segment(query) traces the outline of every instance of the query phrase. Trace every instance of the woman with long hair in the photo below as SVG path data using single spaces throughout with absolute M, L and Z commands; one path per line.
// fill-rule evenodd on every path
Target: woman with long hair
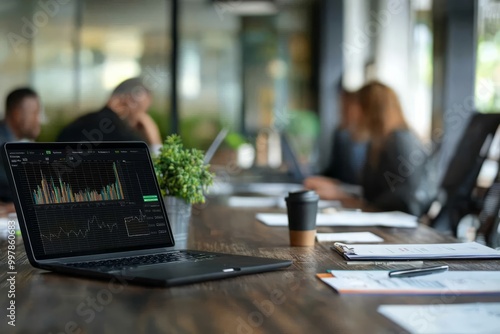
M 418 215 L 421 215 L 422 205 L 418 191 L 424 176 L 426 157 L 425 150 L 416 136 L 410 129 L 404 118 L 399 100 L 395 92 L 387 86 L 379 82 L 370 82 L 363 87 L 357 92 L 359 107 L 351 117 L 350 131 L 353 138 L 359 141 L 368 140 L 369 144 L 366 161 L 362 173 L 361 183 L 363 190 L 363 197 L 373 209 L 388 211 L 393 210 L 398 210 Z M 306 188 L 315 190 L 324 199 L 333 199 L 348 200 L 352 197 L 343 191 L 341 187 L 335 180 L 323 177 L 315 176 L 306 179 L 304 183 Z

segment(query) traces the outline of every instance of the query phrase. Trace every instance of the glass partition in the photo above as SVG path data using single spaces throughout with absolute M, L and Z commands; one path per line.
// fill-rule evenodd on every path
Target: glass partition
M 159 124 L 163 136 L 168 132 L 168 124 L 170 88 L 169 63 L 171 51 L 169 41 L 170 1 L 100 1 L 96 0 L 74 1 L 21 1 L 7 0 L 0 3 L 0 33 L 8 38 L 0 40 L 0 64 L 2 71 L 0 90 L 3 100 L 8 92 L 18 86 L 31 86 L 38 91 L 44 105 L 46 120 L 39 140 L 53 141 L 62 127 L 80 114 L 97 110 L 104 105 L 112 89 L 124 79 L 139 75 L 143 76 L 145 81 L 153 92 L 154 99 L 150 113 Z

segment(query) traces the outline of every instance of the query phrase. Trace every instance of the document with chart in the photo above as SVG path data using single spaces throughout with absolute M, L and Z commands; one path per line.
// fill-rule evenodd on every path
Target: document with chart
M 454 295 L 458 294 L 462 295 L 469 294 L 475 295 L 486 294 L 491 294 L 500 295 L 500 272 L 496 271 L 449 271 L 436 274 L 406 278 L 389 278 L 388 271 L 380 270 L 332 270 L 328 273 L 322 274 L 318 274 L 317 277 L 341 294 L 405 294 L 428 295 L 446 295 L 450 294 Z
M 434 302 L 433 304 L 415 305 L 382 305 L 378 307 L 378 312 L 390 319 L 411 333 L 418 334 L 451 334 L 464 333 L 485 334 L 498 333 L 500 328 L 500 303 L 470 303 L 450 304 L 442 302 L 438 303 Z

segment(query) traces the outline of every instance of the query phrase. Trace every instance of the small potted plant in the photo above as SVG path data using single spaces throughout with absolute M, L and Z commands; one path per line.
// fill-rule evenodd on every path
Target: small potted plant
M 204 155 L 201 150 L 185 148 L 181 140 L 180 136 L 174 134 L 167 137 L 164 142 L 158 154 L 153 160 L 158 181 L 164 200 L 168 215 L 173 231 L 176 244 L 184 246 L 187 240 L 188 225 L 191 214 L 191 205 L 197 203 L 205 203 L 205 197 L 204 193 L 213 182 L 214 174 L 209 171 L 209 166 L 204 163 Z

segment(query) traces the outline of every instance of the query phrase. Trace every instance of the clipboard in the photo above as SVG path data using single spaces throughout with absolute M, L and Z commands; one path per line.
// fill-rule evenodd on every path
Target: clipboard
M 340 254 L 347 260 L 422 260 L 463 259 L 500 259 L 500 251 L 488 247 L 475 242 L 463 243 L 433 244 L 380 244 L 376 245 L 370 244 L 359 244 L 353 245 L 337 242 L 330 248 Z
M 356 254 L 354 250 L 354 248 L 350 247 L 346 244 L 338 242 L 335 242 L 333 246 L 330 248 L 336 251 L 347 259 L 349 259 L 347 256 Z

